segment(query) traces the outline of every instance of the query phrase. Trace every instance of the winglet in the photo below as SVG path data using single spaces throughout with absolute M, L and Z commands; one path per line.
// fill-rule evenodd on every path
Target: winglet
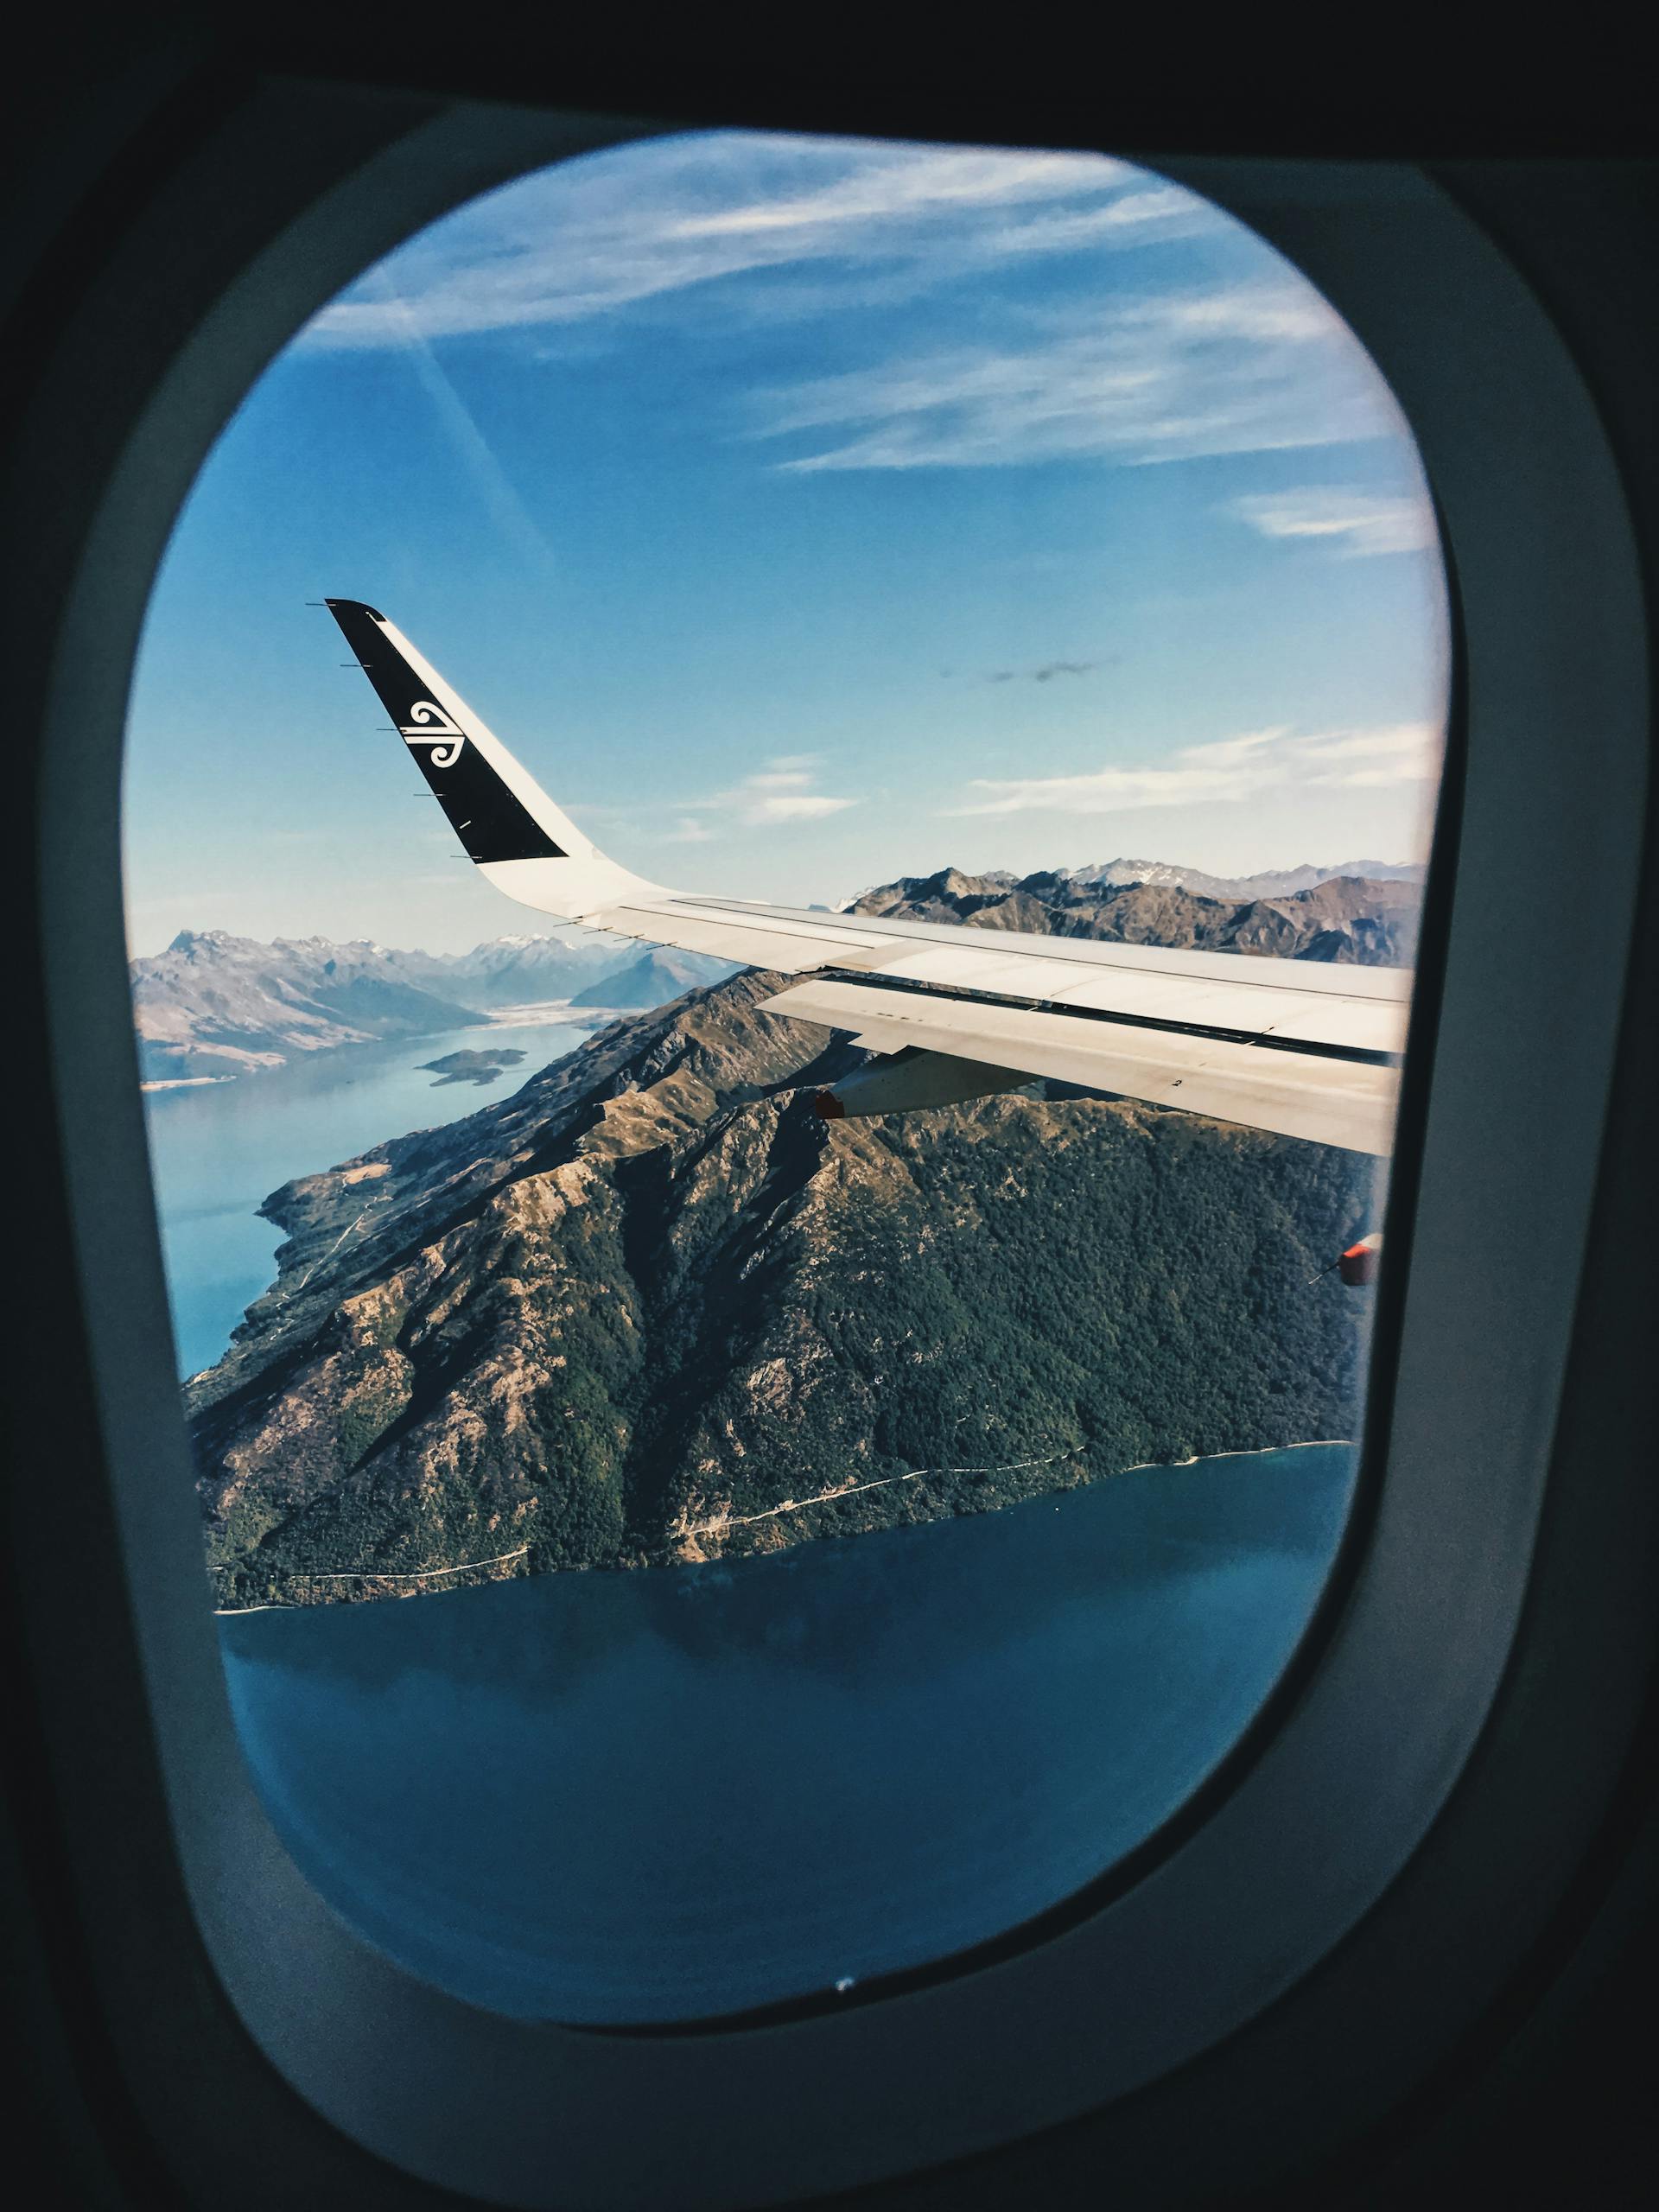
M 617 905 L 669 894 L 612 861 L 586 837 L 400 632 L 378 609 L 352 599 L 325 599 L 353 653 L 417 762 L 468 855 L 496 887 L 531 906 L 579 920 Z

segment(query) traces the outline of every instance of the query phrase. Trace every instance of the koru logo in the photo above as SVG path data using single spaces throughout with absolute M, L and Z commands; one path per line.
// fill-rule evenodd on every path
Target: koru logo
M 428 700 L 416 701 L 410 709 L 411 723 L 400 726 L 401 732 L 411 744 L 425 742 L 433 746 L 429 766 L 444 769 L 454 765 L 466 742 L 466 735 L 441 709 Z

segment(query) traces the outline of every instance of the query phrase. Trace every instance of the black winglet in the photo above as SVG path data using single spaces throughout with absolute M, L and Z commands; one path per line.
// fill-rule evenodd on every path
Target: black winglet
M 389 630 L 388 619 L 365 602 L 328 597 L 323 601 L 335 619 L 350 649 L 411 752 L 470 858 L 478 864 L 566 857 L 566 850 L 533 815 L 486 756 L 487 734 L 429 666 L 416 664 Z

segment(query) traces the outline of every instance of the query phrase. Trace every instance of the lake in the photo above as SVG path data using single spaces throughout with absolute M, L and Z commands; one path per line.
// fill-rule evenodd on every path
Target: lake
M 683 2021 L 809 1995 L 944 1958 L 1042 1913 L 1103 1872 L 1174 1812 L 1237 1739 L 1294 1651 L 1323 1586 L 1348 1511 L 1356 1452 L 1324 1444 L 1138 1471 L 1001 1512 L 802 1547 L 725 1566 L 556 1575 L 370 1605 L 257 1611 L 219 1622 L 237 1726 L 259 1792 L 298 1863 L 339 1913 L 389 1955 L 463 1998 L 517 2016 L 601 2024 Z M 584 1039 L 588 1027 L 547 1019 L 493 1022 L 453 1037 L 339 1050 L 261 1077 L 147 1096 L 148 1122 L 181 1373 L 215 1361 L 246 1305 L 270 1284 L 280 1232 L 253 1211 L 283 1180 L 335 1165 L 389 1136 L 470 1114 Z M 487 1089 L 438 1082 L 420 1065 L 460 1044 L 524 1050 L 526 1060 Z
M 247 1306 L 270 1286 L 276 1273 L 273 1256 L 283 1233 L 254 1210 L 284 1181 L 337 1165 L 392 1135 L 448 1123 L 516 1091 L 528 1077 L 584 1041 L 596 1022 L 528 1009 L 525 1020 L 493 1020 L 443 1036 L 336 1048 L 252 1077 L 145 1093 L 146 1120 L 180 1372 L 189 1376 L 218 1361 Z M 419 1064 L 442 1058 L 458 1046 L 523 1050 L 526 1058 L 488 1087 L 442 1081 Z
M 299 1865 L 340 1914 L 384 1951 L 455 1994 L 518 2017 L 598 2024 L 685 2021 L 823 1992 L 938 1960 L 1019 1925 L 1093 1880 L 1174 1812 L 1236 1740 L 1295 1649 L 1324 1584 L 1350 1506 L 1356 1451 L 1325 1444 L 1141 1470 L 995 1513 L 836 1541 L 722 1566 L 554 1575 L 374 1605 L 267 1610 L 220 1618 L 221 1640 L 238 1731 L 262 1799 Z

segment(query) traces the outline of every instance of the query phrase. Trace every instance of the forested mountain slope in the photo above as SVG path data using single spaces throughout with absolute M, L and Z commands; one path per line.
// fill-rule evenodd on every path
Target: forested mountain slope
M 345 1166 L 283 1186 L 264 1209 L 288 1231 L 277 1285 L 255 1305 L 227 1357 L 189 1388 L 210 1560 L 219 1603 L 315 1602 L 454 1587 L 457 1579 L 725 1556 L 1002 1504 L 1141 1463 L 1354 1433 L 1367 1302 L 1307 1277 L 1373 1219 L 1370 1160 L 1117 1101 L 1007 1096 L 911 1116 L 825 1124 L 804 1090 L 857 1062 L 849 1041 L 756 1010 L 778 979 L 747 973 L 607 1028 L 503 1103 L 438 1131 L 392 1140 Z

